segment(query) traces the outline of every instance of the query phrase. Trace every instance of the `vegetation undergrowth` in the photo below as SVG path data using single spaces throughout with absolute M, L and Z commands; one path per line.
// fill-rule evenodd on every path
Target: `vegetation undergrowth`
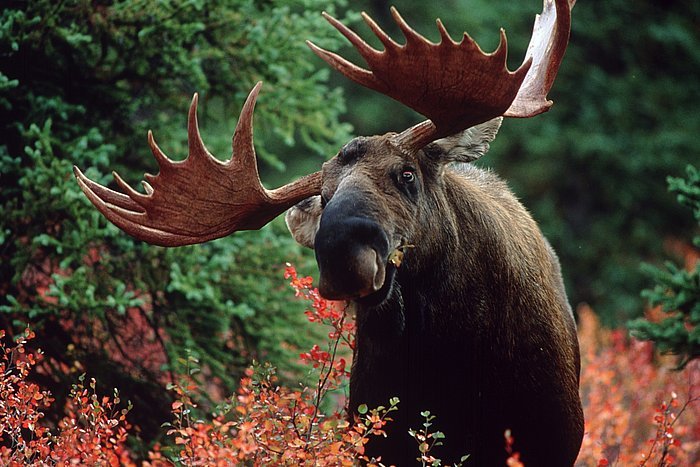
M 316 384 L 291 387 L 280 384 L 274 367 L 260 362 L 247 369 L 237 392 L 205 417 L 193 397 L 204 389 L 198 382 L 199 361 L 190 356 L 177 383 L 169 386 L 175 399 L 171 406 L 172 420 L 164 425 L 162 440 L 151 447 L 146 457 L 141 459 L 130 448 L 128 436 L 138 430 L 127 420 L 132 405 L 121 401 L 117 390 L 106 396 L 97 394 L 95 380 L 83 375 L 78 377 L 64 408 L 64 417 L 57 422 L 45 419 L 44 410 L 56 403 L 49 392 L 27 379 L 31 371 L 41 372 L 42 352 L 28 350 L 27 344 L 34 336 L 30 329 L 12 339 L 0 330 L 0 461 L 5 465 L 93 465 L 192 466 L 246 464 L 253 465 L 350 465 L 362 458 L 368 465 L 382 466 L 381 459 L 370 459 L 364 455 L 364 446 L 373 436 L 386 436 L 384 428 L 395 411 L 400 409 L 400 400 L 393 398 L 380 408 L 361 407 L 351 420 L 343 412 L 350 357 L 354 344 L 354 322 L 346 305 L 321 298 L 310 277 L 300 277 L 294 267 L 288 265 L 284 273 L 297 296 L 308 302 L 307 319 L 326 328 L 328 339 L 298 356 L 313 374 Z M 581 392 L 586 414 L 586 433 L 577 465 L 653 465 L 657 466 L 692 465 L 700 461 L 700 415 L 694 405 L 700 398 L 700 362 L 689 362 L 682 371 L 672 371 L 673 363 L 655 353 L 651 343 L 629 339 L 623 331 L 603 330 L 590 308 L 579 309 L 583 366 Z M 417 441 L 416 460 L 419 465 L 441 466 L 439 445 L 449 442 L 441 432 L 430 430 L 435 415 L 424 411 L 425 424 L 405 434 Z M 504 449 L 509 453 L 508 466 L 522 466 L 517 448 L 517 433 L 504 432 Z M 467 454 L 460 465 L 470 465 Z

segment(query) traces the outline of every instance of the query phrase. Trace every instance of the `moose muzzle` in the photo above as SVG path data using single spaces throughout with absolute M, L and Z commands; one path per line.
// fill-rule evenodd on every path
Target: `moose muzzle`
M 367 296 L 380 290 L 386 281 L 386 264 L 389 251 L 389 243 L 386 233 L 377 221 L 362 214 L 366 211 L 364 204 L 357 194 L 336 195 L 325 207 L 314 242 L 316 257 L 320 273 L 319 291 L 324 298 L 338 300 L 352 300 Z

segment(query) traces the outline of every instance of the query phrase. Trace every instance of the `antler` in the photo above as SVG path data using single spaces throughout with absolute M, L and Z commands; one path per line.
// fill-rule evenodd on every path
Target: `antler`
M 199 131 L 196 112 L 198 96 L 194 95 L 189 111 L 188 126 L 189 156 L 183 161 L 171 161 L 157 146 L 149 130 L 148 141 L 161 171 L 155 176 L 146 173 L 143 185 L 147 194 L 136 192 L 118 174 L 113 173 L 117 183 L 126 194 L 113 191 L 90 180 L 75 166 L 74 173 L 82 190 L 101 213 L 117 226 L 134 237 L 160 246 L 179 246 L 204 242 L 229 235 L 234 231 L 258 229 L 299 201 L 320 193 L 321 183 L 320 171 L 269 192 L 261 185 L 253 143 L 252 114 L 262 83 L 259 82 L 251 91 L 243 107 L 232 141 L 233 151 L 231 159 L 222 162 L 212 156 L 203 144 Z
M 553 102 L 546 99 L 547 95 L 553 84 L 568 44 L 571 24 L 571 11 L 577 0 L 544 0 L 543 10 L 541 14 L 536 16 L 533 28 L 533 34 L 527 50 L 526 56 L 534 60 L 514 101 L 503 116 L 509 117 L 531 117 L 547 111 L 552 106 Z
M 325 50 L 307 41 L 314 52 L 331 66 L 356 82 L 391 97 L 430 119 L 395 136 L 397 144 L 419 148 L 431 141 L 457 132 L 501 115 L 513 117 L 530 117 L 548 110 L 552 103 L 546 99 L 567 45 L 570 27 L 570 10 L 575 0 L 544 0 L 543 12 L 536 17 L 533 34 L 525 61 L 516 71 L 510 72 L 506 67 L 507 44 L 505 32 L 501 30 L 500 44 L 492 54 L 486 54 L 466 33 L 459 44 L 451 38 L 441 21 L 436 20 L 441 39 L 439 43 L 432 43 L 412 29 L 392 6 L 391 13 L 407 40 L 403 46 L 392 40 L 366 13 L 361 14 L 365 21 L 384 46 L 384 51 L 376 50 L 351 30 L 334 18 L 324 13 L 324 17 L 349 40 L 368 64 L 369 70 L 357 66 L 336 54 Z

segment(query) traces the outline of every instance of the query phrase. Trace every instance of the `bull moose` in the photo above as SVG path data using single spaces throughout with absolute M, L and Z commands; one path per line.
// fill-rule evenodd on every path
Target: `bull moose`
M 204 242 L 246 229 L 258 229 L 286 210 L 286 223 L 297 242 L 314 249 L 320 274 L 319 293 L 329 299 L 350 301 L 356 310 L 357 331 L 347 412 L 352 416 L 360 405 L 377 406 L 396 396 L 402 401 L 385 438 L 371 441 L 366 451 L 386 464 L 409 465 L 416 461 L 415 444 L 406 431 L 421 426 L 420 411 L 428 410 L 436 416 L 436 427 L 448 437 L 438 456 L 452 462 L 470 453 L 469 465 L 496 466 L 505 463 L 504 431 L 509 429 L 527 466 L 572 466 L 577 456 L 583 435 L 583 417 L 578 388 L 580 363 L 574 317 L 566 297 L 557 256 L 528 212 L 495 174 L 469 164 L 486 153 L 504 117 L 530 117 L 546 111 L 552 104 L 546 99 L 568 43 L 572 0 L 545 0 L 542 13 L 537 16 L 525 62 L 514 72 L 507 70 L 505 33 L 495 53 L 485 54 L 467 34 L 456 43 L 438 19 L 440 43 L 432 43 L 411 29 L 394 8 L 390 11 L 405 37 L 405 44 L 396 43 L 365 13 L 363 18 L 385 49 L 378 51 L 333 17 L 323 16 L 352 43 L 368 65 L 369 71 L 309 42 L 312 51 L 350 79 L 395 99 L 429 119 L 402 132 L 353 139 L 315 173 L 271 191 L 260 184 L 253 145 L 252 112 L 262 83 L 255 85 L 244 105 L 233 138 L 233 156 L 223 163 L 209 154 L 199 135 L 194 95 L 188 118 L 189 157 L 180 162 L 172 161 L 158 148 L 150 131 L 147 139 L 161 171 L 155 176 L 146 174 L 143 195 L 114 174 L 123 194 L 90 181 L 75 167 L 76 180 L 92 203 L 112 222 L 131 235 L 155 245 L 174 246 Z

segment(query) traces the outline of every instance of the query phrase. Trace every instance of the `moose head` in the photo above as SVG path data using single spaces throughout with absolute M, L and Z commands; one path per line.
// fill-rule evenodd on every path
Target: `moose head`
M 512 428 L 525 460 L 533 465 L 572 465 L 580 447 L 583 423 L 578 389 L 579 357 L 573 317 L 565 293 L 556 256 L 530 216 L 498 178 L 469 164 L 487 151 L 505 117 L 532 117 L 548 110 L 552 104 L 547 98 L 568 43 L 572 0 L 545 0 L 542 13 L 536 19 L 525 61 L 513 73 L 506 68 L 506 33 L 494 53 L 484 53 L 467 34 L 457 43 L 438 19 L 439 43 L 430 42 L 407 25 L 395 8 L 390 11 L 406 39 L 404 45 L 394 41 L 365 13 L 364 20 L 384 47 L 377 51 L 346 26 L 324 13 L 325 18 L 353 44 L 370 69 L 361 68 L 337 55 L 308 43 L 317 55 L 353 81 L 391 97 L 428 118 L 403 132 L 352 139 L 318 171 L 273 191 L 260 184 L 253 142 L 252 114 L 261 83 L 252 89 L 243 107 L 233 138 L 233 156 L 224 163 L 213 157 L 202 143 L 197 124 L 197 94 L 192 100 L 188 121 L 189 156 L 181 162 L 172 161 L 160 150 L 149 131 L 148 142 L 161 170 L 156 176 L 145 174 L 144 195 L 113 174 L 123 194 L 95 183 L 74 168 L 79 185 L 98 210 L 125 232 L 154 245 L 175 246 L 206 242 L 242 230 L 258 229 L 286 210 L 286 222 L 296 241 L 315 250 L 320 276 L 320 292 L 325 298 L 352 301 L 357 305 L 357 339 L 350 389 L 350 414 L 362 403 L 379 405 L 399 395 L 404 409 L 396 417 L 394 435 L 372 450 L 390 462 L 412 461 L 412 441 L 399 438 L 419 422 L 414 417 L 422 410 L 433 410 L 453 444 L 449 456 L 469 452 L 480 466 L 503 463 L 502 431 Z M 438 392 L 426 381 L 445 381 Z

